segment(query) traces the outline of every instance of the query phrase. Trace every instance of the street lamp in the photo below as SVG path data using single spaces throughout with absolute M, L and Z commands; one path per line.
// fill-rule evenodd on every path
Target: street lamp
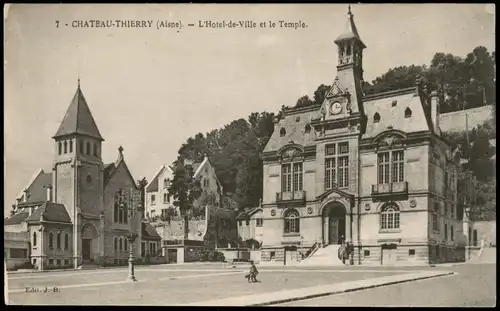
M 117 191 L 116 200 L 120 209 L 125 211 L 127 213 L 126 215 L 129 220 L 129 232 L 126 237 L 129 243 L 130 251 L 129 249 L 128 271 L 128 275 L 127 280 L 133 282 L 138 280 L 135 277 L 134 270 L 134 266 L 133 243 L 139 235 L 132 230 L 132 218 L 135 214 L 135 212 L 142 212 L 143 210 L 141 191 L 132 188 L 128 192 L 121 189 Z M 141 229 L 139 226 L 139 230 Z

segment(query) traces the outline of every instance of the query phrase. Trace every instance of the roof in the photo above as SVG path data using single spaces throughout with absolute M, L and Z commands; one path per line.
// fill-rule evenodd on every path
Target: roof
M 109 163 L 104 165 L 104 173 L 103 171 L 104 178 L 104 182 L 103 184 L 104 188 L 108 185 L 113 176 L 118 169 L 122 163 L 124 167 L 130 178 L 133 182 L 133 183 L 137 188 L 137 186 L 136 182 L 131 173 L 124 159 L 122 151 L 124 150 L 120 146 L 119 151 L 119 157 L 117 161 L 113 163 Z
M 34 211 L 26 220 L 26 222 L 32 222 L 49 221 L 56 222 L 71 223 L 71 219 L 68 214 L 64 205 L 62 204 L 51 202 L 46 202 L 41 206 Z
M 47 198 L 46 186 L 52 186 L 52 173 L 45 173 L 41 168 L 25 189 L 27 190 L 27 198 L 26 202 L 20 202 L 20 204 L 25 204 L 45 202 Z M 17 197 L 22 198 L 24 191 Z
M 364 49 L 366 47 L 362 41 L 360 37 L 356 26 L 353 19 L 354 15 L 351 13 L 350 4 L 348 8 L 348 9 L 346 25 L 342 34 L 338 36 L 335 42 L 344 41 L 342 40 L 357 39 L 362 45 Z
M 171 168 L 166 165 L 162 165 L 155 175 L 147 185 L 146 188 L 146 192 L 154 192 L 158 191 L 158 187 L 159 187 L 158 183 L 158 179 L 160 175 L 161 174 L 166 170 L 171 174 L 173 174 L 173 172 Z
M 77 90 L 63 119 L 57 132 L 53 138 L 74 134 L 80 134 L 89 136 L 104 141 L 98 129 L 89 107 L 78 84 Z
M 149 223 L 146 223 L 142 222 L 142 238 L 144 239 L 157 240 L 161 240 L 161 237 L 157 232 L 153 225 Z
M 246 209 L 244 210 L 246 211 L 241 212 L 237 217 L 238 220 L 245 219 L 249 218 L 250 217 L 260 210 L 262 210 L 262 208 L 260 207 L 251 207 Z
M 407 89 L 389 93 L 384 97 L 371 97 L 363 103 L 367 120 L 366 130 L 362 138 L 373 138 L 379 134 L 391 128 L 395 130 L 399 130 L 407 133 L 432 130 L 431 125 L 428 121 L 425 109 L 420 98 L 416 93 L 414 88 Z M 411 111 L 411 117 L 405 118 L 405 112 L 408 107 Z M 374 122 L 374 117 L 376 113 L 381 117 L 379 122 Z
M 493 106 L 491 105 L 480 107 L 452 112 L 448 113 L 440 114 L 440 118 L 439 125 L 443 132 L 460 131 L 464 131 L 466 128 L 466 124 L 469 129 L 476 128 L 481 125 L 485 122 L 493 119 L 494 113 Z
M 9 218 L 4 220 L 4 226 L 7 225 L 15 225 L 20 224 L 26 220 L 28 218 L 29 214 L 27 211 L 20 211 Z
M 302 145 L 304 147 L 311 146 L 315 146 L 316 142 L 315 143 L 316 136 L 315 131 L 311 128 L 310 132 L 306 134 L 306 125 L 310 123 L 312 119 L 320 118 L 320 107 L 316 107 L 319 108 L 314 110 L 308 109 L 300 109 L 296 110 L 294 109 L 292 113 L 285 113 L 283 118 L 279 122 L 275 124 L 275 128 L 266 146 L 263 151 L 264 152 L 278 151 L 283 147 L 288 145 L 292 140 L 294 144 Z M 281 137 L 281 129 L 285 129 L 285 135 Z

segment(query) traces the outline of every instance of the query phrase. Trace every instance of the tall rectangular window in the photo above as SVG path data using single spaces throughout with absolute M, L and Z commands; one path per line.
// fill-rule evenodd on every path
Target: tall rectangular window
M 285 164 L 283 165 L 282 166 L 282 192 L 290 192 L 292 189 L 292 179 L 291 164 Z
M 390 182 L 389 176 L 390 174 L 389 169 L 390 165 L 389 158 L 389 152 L 384 152 L 386 153 L 382 153 L 378 154 L 378 183 L 381 184 L 385 184 Z
M 392 154 L 392 164 L 393 168 L 392 173 L 392 182 L 403 182 L 404 180 L 404 152 L 402 151 L 393 151 Z
M 393 182 L 402 182 L 405 180 L 404 175 L 404 151 L 392 151 L 388 152 L 378 153 L 378 184 L 385 184 Z
M 349 145 L 347 141 L 342 143 L 326 145 L 325 150 L 325 190 L 331 189 L 337 186 L 340 188 L 344 188 L 349 186 L 349 167 Z
M 303 167 L 302 163 L 294 163 L 293 166 L 293 190 L 295 191 L 299 191 L 303 190 Z
M 451 226 L 450 229 L 450 237 L 451 241 L 454 241 L 454 226 Z
M 445 222 L 444 226 L 445 240 L 449 239 L 448 238 L 448 226 Z
M 434 207 L 434 209 L 432 214 L 432 218 L 433 230 L 435 231 L 439 231 L 439 215 L 438 217 L 439 209 L 439 205 L 437 202 Z

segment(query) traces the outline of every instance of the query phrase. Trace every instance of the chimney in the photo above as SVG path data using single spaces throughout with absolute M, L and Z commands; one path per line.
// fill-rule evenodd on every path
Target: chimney
M 52 191 L 51 193 L 52 188 L 51 186 L 47 186 L 46 189 L 46 199 L 48 202 L 52 202 Z
M 436 134 L 439 134 L 439 106 L 440 106 L 438 93 L 434 90 L 431 94 L 431 117 L 433 125 L 433 129 Z
M 27 202 L 28 198 L 28 191 L 26 188 L 23 192 L 23 202 Z
M 33 208 L 31 207 L 26 208 L 28 209 L 29 216 L 31 216 L 33 211 Z

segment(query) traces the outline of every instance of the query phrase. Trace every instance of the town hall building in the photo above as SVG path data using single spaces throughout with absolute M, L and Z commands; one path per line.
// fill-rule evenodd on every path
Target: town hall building
M 142 204 L 140 193 L 124 159 L 122 146 L 118 150 L 118 156 L 115 162 L 104 165 L 101 155 L 103 139 L 98 129 L 78 82 L 78 87 L 59 128 L 53 138 L 55 154 L 51 172 L 39 171 L 18 197 L 15 206 L 15 214 L 4 221 L 4 231 L 20 235 L 26 235 L 28 260 L 39 269 L 70 267 L 78 268 L 84 264 L 92 265 L 96 264 L 105 265 L 127 264 L 130 248 L 127 237 L 132 232 L 137 234 L 133 247 L 135 259 L 141 257 L 141 246 L 144 239 L 159 244 L 161 239 L 147 224 L 142 222 L 143 216 L 141 211 L 133 211 Z
M 422 82 L 411 88 L 377 94 L 365 95 L 362 90 L 363 72 L 363 52 L 366 47 L 360 37 L 349 6 L 346 30 L 334 41 L 338 48 L 338 61 L 336 77 L 322 104 L 303 107 L 287 108 L 280 119 L 275 120 L 275 129 L 262 154 L 263 164 L 263 190 L 262 213 L 263 223 L 262 260 L 288 263 L 301 261 L 328 264 L 380 265 L 427 264 L 464 260 L 464 242 L 461 222 L 457 214 L 457 188 L 458 152 L 442 137 L 439 122 L 439 107 L 442 95 L 435 91 L 431 92 Z

